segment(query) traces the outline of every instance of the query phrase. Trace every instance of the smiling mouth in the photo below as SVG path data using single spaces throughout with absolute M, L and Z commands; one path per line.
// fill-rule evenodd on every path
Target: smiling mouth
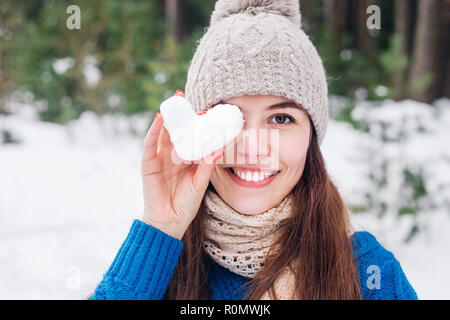
M 265 170 L 245 170 L 232 167 L 230 167 L 231 172 L 237 177 L 243 180 L 251 182 L 256 182 L 264 180 L 280 172 L 278 170 L 269 171 Z
M 270 183 L 280 172 L 280 170 L 251 170 L 232 167 L 224 168 L 228 173 L 234 182 L 241 186 L 248 187 L 262 187 Z

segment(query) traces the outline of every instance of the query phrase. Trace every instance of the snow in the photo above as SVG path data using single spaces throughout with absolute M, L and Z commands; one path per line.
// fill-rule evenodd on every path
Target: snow
M 87 83 L 90 87 L 95 87 L 101 79 L 102 75 L 100 70 L 97 65 L 98 65 L 98 59 L 91 55 L 89 55 L 84 58 L 83 63 L 83 73 L 85 77 L 85 79 Z
M 365 102 L 359 102 L 351 115 L 354 119 L 366 121 L 369 125 L 369 133 L 353 130 L 350 124 L 330 121 L 326 137 L 321 147 L 330 175 L 337 185 L 346 202 L 355 205 L 366 205 L 365 193 L 370 193 L 391 206 L 381 220 L 376 218 L 376 211 L 369 214 L 351 214 L 354 229 L 370 231 L 383 246 L 397 257 L 408 279 L 415 289 L 420 299 L 450 299 L 450 293 L 447 289 L 450 282 L 444 271 L 450 262 L 450 168 L 450 149 L 447 144 L 450 134 L 450 99 L 442 99 L 435 102 L 433 106 L 409 100 L 398 102 L 386 100 L 380 104 Z M 423 172 L 424 183 L 429 195 L 418 200 L 424 210 L 415 217 L 409 216 L 398 217 L 396 211 L 404 202 L 406 196 L 410 196 L 407 189 L 402 183 L 402 171 L 405 167 L 416 172 Z M 389 160 L 387 167 L 387 182 L 384 188 L 379 188 L 367 178 L 370 172 L 376 175 L 381 163 L 387 159 Z M 415 222 L 422 228 L 419 234 L 408 243 L 402 241 Z M 383 136 L 387 137 L 389 141 L 381 142 Z
M 65 58 L 55 59 L 52 64 L 52 66 L 54 70 L 57 74 L 63 74 L 65 73 L 71 68 L 75 65 L 75 59 L 71 57 L 67 57 Z
M 31 105 L 10 102 L 7 107 L 14 114 L 0 117 L 0 130 L 9 129 L 18 143 L 0 144 L 0 299 L 86 299 L 93 291 L 112 261 L 129 230 L 133 219 L 139 218 L 143 208 L 139 170 L 142 141 L 152 120 L 151 114 L 141 114 L 131 117 L 115 114 L 98 117 L 91 112 L 85 112 L 79 119 L 63 125 L 39 121 Z M 403 238 L 415 220 L 410 215 L 399 218 L 390 210 L 379 220 L 375 214 L 354 213 L 351 217 L 355 230 L 366 230 L 375 235 L 379 242 L 396 256 L 420 299 L 450 299 L 450 293 L 446 290 L 450 285 L 445 268 L 450 264 L 450 222 L 449 203 L 450 173 L 449 166 L 450 152 L 446 142 L 450 133 L 450 99 L 441 99 L 434 104 L 434 108 L 414 101 L 393 102 L 387 100 L 377 107 L 361 102 L 354 111 L 354 117 L 371 121 L 370 134 L 355 130 L 348 124 L 330 120 L 325 139 L 321 147 L 330 175 L 337 185 L 345 201 L 353 205 L 365 205 L 365 192 L 379 193 L 379 197 L 394 204 L 398 201 L 398 189 L 401 185 L 399 171 L 405 163 L 426 168 L 426 188 L 432 193 L 433 203 L 415 219 L 425 228 L 410 242 L 405 244 Z M 413 128 L 404 129 L 411 131 L 407 138 L 398 143 L 389 142 L 381 145 L 378 139 L 377 122 L 387 121 L 395 125 L 385 133 L 395 137 L 405 117 L 407 126 L 417 120 L 427 131 L 413 134 Z M 392 160 L 393 165 L 388 168 L 390 180 L 385 190 L 377 190 L 366 177 L 382 155 Z

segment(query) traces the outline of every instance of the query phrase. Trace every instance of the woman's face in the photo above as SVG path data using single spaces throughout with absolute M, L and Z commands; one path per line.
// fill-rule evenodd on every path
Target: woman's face
M 284 97 L 260 95 L 248 96 L 235 97 L 219 102 L 239 106 L 245 120 L 243 129 L 237 137 L 225 147 L 224 156 L 218 161 L 210 178 L 212 185 L 223 200 L 236 211 L 248 215 L 261 213 L 279 205 L 284 198 L 289 194 L 302 175 L 304 168 L 310 138 L 311 130 L 308 114 L 297 105 Z M 275 171 L 277 172 L 270 177 L 266 177 Z

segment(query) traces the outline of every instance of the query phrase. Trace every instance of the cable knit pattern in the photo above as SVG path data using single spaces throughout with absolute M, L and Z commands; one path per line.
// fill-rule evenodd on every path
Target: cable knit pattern
M 155 228 L 139 220 L 135 220 L 126 239 L 122 245 L 110 268 L 89 299 L 94 300 L 113 300 L 124 299 L 128 300 L 141 299 L 162 299 L 174 270 L 183 246 L 183 242 L 170 236 Z M 414 300 L 418 299 L 417 295 L 405 275 L 399 263 L 392 253 L 387 250 L 368 232 L 360 231 L 354 233 L 351 238 L 356 262 L 358 268 L 363 300 Z M 236 274 L 216 263 L 210 259 L 210 266 L 207 270 L 210 290 L 210 298 L 216 300 L 242 300 L 247 287 L 247 282 L 252 279 Z M 379 266 L 381 281 L 379 289 L 368 286 L 368 281 L 372 274 L 369 267 L 374 265 Z
M 273 246 L 279 234 L 280 227 L 292 214 L 292 193 L 285 197 L 279 205 L 262 213 L 254 215 L 245 215 L 236 211 L 223 201 L 219 195 L 211 190 L 207 190 L 205 196 L 205 207 L 206 211 L 205 224 L 205 234 L 204 249 L 215 262 L 233 272 L 242 276 L 253 278 L 263 266 L 268 254 L 269 249 Z M 295 299 L 295 289 L 292 285 L 294 279 L 290 270 L 286 269 L 281 272 L 274 284 L 275 293 L 279 299 L 286 300 Z M 261 299 L 270 300 L 270 292 L 265 292 Z
M 213 260 L 233 272 L 251 278 L 262 268 L 269 249 L 275 241 L 278 234 L 279 227 L 286 219 L 290 217 L 292 208 L 292 198 L 288 196 L 284 198 L 280 205 L 270 209 L 263 213 L 255 215 L 246 215 L 239 213 L 225 203 L 218 194 L 211 190 L 207 190 L 205 194 L 205 207 L 206 211 L 205 224 L 205 234 L 204 249 L 210 256 Z
M 210 25 L 199 43 L 188 70 L 185 92 L 185 96 L 191 103 L 196 112 L 200 112 L 222 100 L 243 95 L 269 95 L 282 96 L 303 106 L 310 116 L 317 133 L 319 144 L 323 141 L 328 121 L 328 90 L 325 72 L 322 61 L 314 46 L 301 28 L 301 19 L 298 0 L 218 0 L 212 13 Z

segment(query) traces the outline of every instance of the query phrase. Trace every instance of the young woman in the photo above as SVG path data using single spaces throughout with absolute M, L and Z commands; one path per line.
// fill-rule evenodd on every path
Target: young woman
M 325 133 L 328 116 L 327 84 L 322 62 L 314 47 L 302 30 L 298 0 L 218 0 L 212 15 L 210 27 L 201 40 L 190 66 L 185 95 L 198 113 L 219 103 L 238 105 L 245 119 L 243 131 L 227 146 L 196 163 L 173 162 L 174 149 L 160 115 L 156 117 L 144 141 L 141 170 L 144 196 L 144 215 L 133 222 L 129 234 L 108 271 L 90 299 L 418 299 L 414 291 L 393 254 L 387 250 L 368 232 L 353 232 L 349 220 L 349 215 L 336 187 L 328 176 L 320 148 Z M 263 139 L 263 135 L 269 136 L 276 131 L 275 139 Z M 252 130 L 256 135 L 245 135 Z

